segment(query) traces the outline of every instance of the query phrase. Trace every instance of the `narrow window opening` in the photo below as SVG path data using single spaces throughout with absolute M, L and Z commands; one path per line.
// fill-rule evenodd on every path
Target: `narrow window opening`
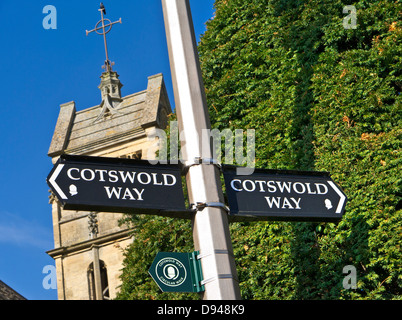
M 100 300 L 110 300 L 110 295 L 108 282 L 107 269 L 105 263 L 101 260 L 99 261 L 100 269 L 100 283 L 102 294 L 102 299 Z M 94 269 L 94 265 L 95 264 L 91 263 L 88 268 L 88 275 L 87 273 L 88 279 L 89 299 L 92 300 L 97 300 L 96 293 L 96 282 Z

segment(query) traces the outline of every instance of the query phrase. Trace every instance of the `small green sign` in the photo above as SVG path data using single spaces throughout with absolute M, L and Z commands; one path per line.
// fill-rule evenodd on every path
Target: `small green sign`
M 173 253 L 162 252 L 158 253 L 149 270 L 151 276 L 163 292 L 200 292 L 205 290 L 201 284 L 202 278 L 202 274 L 200 261 L 197 258 L 198 252 L 188 253 Z

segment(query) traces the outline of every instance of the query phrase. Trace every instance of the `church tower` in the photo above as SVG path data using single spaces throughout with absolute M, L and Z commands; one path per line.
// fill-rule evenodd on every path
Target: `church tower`
M 62 103 L 48 154 L 54 164 L 62 154 L 139 159 L 144 158 L 148 154 L 154 154 L 157 148 L 153 139 L 147 139 L 156 128 L 165 129 L 167 122 L 167 115 L 172 113 L 162 74 L 150 76 L 146 90 L 121 97 L 122 85 L 116 72 L 112 68 L 107 52 L 106 35 L 114 23 L 104 18 L 105 10 L 101 5 L 102 26 L 86 33 L 94 31 L 104 36 L 106 53 L 105 70 L 102 74 L 99 88 L 101 92 L 101 104 L 77 112 L 75 102 Z M 52 212 L 54 238 L 54 249 L 47 252 L 56 261 L 58 300 L 102 300 L 115 298 L 119 290 L 124 249 L 132 242 L 132 231 L 118 223 L 124 214 L 113 213 L 64 210 L 53 194 L 49 195 Z

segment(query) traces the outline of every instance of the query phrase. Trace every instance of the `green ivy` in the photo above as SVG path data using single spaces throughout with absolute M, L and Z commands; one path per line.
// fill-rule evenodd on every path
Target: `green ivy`
M 402 1 L 370 0 L 349 1 L 331 0 L 215 0 L 216 15 L 207 24 L 207 30 L 202 37 L 199 50 L 211 121 L 214 127 L 220 129 L 256 129 L 256 168 L 328 171 L 348 196 L 346 212 L 340 223 L 294 223 L 276 222 L 232 223 L 231 232 L 243 299 L 402 299 L 402 174 L 402 109 L 401 105 L 402 79 Z M 160 293 L 146 272 L 158 250 L 192 252 L 191 224 L 171 219 L 145 217 L 133 222 L 136 226 L 135 241 L 127 252 L 120 299 L 196 298 L 196 295 L 168 295 Z M 357 9 L 357 29 L 343 29 L 343 6 L 353 4 Z M 344 289 L 342 284 L 345 276 L 342 271 L 346 265 L 353 265 L 357 271 L 357 289 Z
M 122 300 L 175 300 L 188 299 L 186 300 L 198 299 L 198 294 L 174 293 L 162 293 L 149 274 L 148 271 L 158 252 L 190 252 L 194 251 L 192 239 L 191 222 L 183 220 L 145 215 L 140 216 L 129 216 L 122 222 L 127 223 L 134 228 L 134 241 L 125 252 L 125 258 L 123 263 L 122 284 L 117 299 Z

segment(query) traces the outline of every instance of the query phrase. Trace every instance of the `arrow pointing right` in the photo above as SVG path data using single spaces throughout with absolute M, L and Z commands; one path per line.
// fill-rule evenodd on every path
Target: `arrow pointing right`
M 65 165 L 63 164 L 59 164 L 56 169 L 52 175 L 49 180 L 49 182 L 57 192 L 63 200 L 67 200 L 68 199 L 67 197 L 56 182 L 57 181 L 55 181 Z
M 340 214 L 342 211 L 342 209 L 346 199 L 346 197 L 341 190 L 337 187 L 335 183 L 331 181 L 328 181 L 328 183 L 335 191 L 340 197 L 340 200 L 337 207 L 336 212 L 336 213 Z

